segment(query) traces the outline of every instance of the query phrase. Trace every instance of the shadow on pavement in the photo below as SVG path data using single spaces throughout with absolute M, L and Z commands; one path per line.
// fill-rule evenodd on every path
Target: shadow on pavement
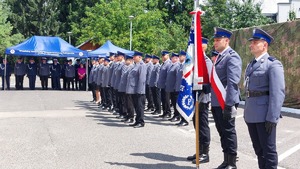
M 146 158 L 158 160 L 163 161 L 169 162 L 182 161 L 187 161 L 186 158 L 182 157 L 178 157 L 171 155 L 159 153 L 133 153 L 129 155 L 135 156 L 139 156 L 146 157 Z
M 180 166 L 173 164 L 164 163 L 152 164 L 133 163 L 127 163 L 111 162 L 104 162 L 107 163 L 113 166 L 114 165 L 121 166 L 125 166 L 133 168 L 142 169 L 193 169 L 196 167 L 186 166 Z

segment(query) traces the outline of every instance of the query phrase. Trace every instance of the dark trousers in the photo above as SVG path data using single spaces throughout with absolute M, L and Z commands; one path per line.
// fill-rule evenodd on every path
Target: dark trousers
M 93 101 L 96 101 L 96 83 L 92 82 L 90 85 L 92 93 Z
M 112 97 L 114 109 L 117 111 L 118 109 L 118 102 L 117 99 L 118 101 L 117 97 L 118 99 L 117 95 L 117 91 L 113 88 L 111 88 L 112 90 Z
M 16 84 L 15 85 L 17 86 L 15 86 L 17 90 L 23 90 L 23 87 L 24 75 L 17 75 L 15 76 L 16 80 Z
M 104 104 L 105 100 L 104 89 L 101 85 L 100 83 L 99 88 L 101 100 L 101 104 Z
M 156 87 L 151 87 L 151 90 L 154 104 L 155 108 L 155 112 L 156 111 L 159 113 L 161 113 L 161 96 L 160 89 Z
M 212 112 L 216 127 L 220 137 L 221 145 L 222 148 L 224 153 L 235 156 L 237 155 L 237 137 L 235 127 L 235 118 L 233 118 L 229 120 L 228 121 L 223 119 L 223 115 L 221 107 L 212 107 Z
M 66 77 L 66 89 L 69 90 L 70 90 L 70 83 L 72 86 L 72 90 L 74 90 L 74 77 Z
M 40 76 L 41 83 L 42 89 L 46 89 L 47 91 L 48 87 L 48 76 Z
M 133 97 L 134 108 L 136 113 L 135 123 L 139 123 L 144 124 L 144 114 L 145 98 L 145 94 L 134 94 Z
M 133 99 L 134 95 L 132 94 L 125 94 L 126 96 L 127 112 L 127 117 L 128 119 L 133 118 L 134 118 L 134 113 L 135 109 L 133 103 Z
M 126 92 L 118 92 L 117 90 L 117 106 L 119 111 L 118 111 L 120 115 L 126 116 L 127 112 L 126 108 L 125 95 L 124 97 L 125 93 Z
M 35 89 L 36 75 L 28 75 L 29 82 L 29 86 L 30 90 L 35 90 Z
M 85 91 L 86 89 L 86 77 L 84 77 L 84 78 L 79 80 L 79 90 Z
M 208 118 L 208 109 L 209 103 L 201 103 L 200 101 L 199 106 L 199 140 L 199 149 L 201 146 L 208 147 L 210 145 L 210 141 L 211 139 L 210 134 L 210 130 Z M 193 122 L 195 128 L 195 114 L 193 117 Z
M 150 109 L 154 108 L 153 97 L 152 96 L 152 92 L 149 86 L 150 85 L 146 85 L 146 97 L 148 104 L 147 103 L 147 108 Z
M 174 109 L 174 117 L 180 117 L 180 115 L 176 107 L 178 96 L 179 92 L 170 92 L 170 96 L 172 105 Z
M 164 91 L 165 95 L 164 93 L 164 100 L 165 98 L 164 102 L 161 103 L 165 106 L 162 106 L 166 108 L 165 109 L 163 113 L 163 115 L 171 114 L 170 103 L 171 98 L 170 93 L 171 92 L 166 92 L 164 89 L 165 93 Z
M 257 155 L 259 168 L 262 169 L 277 169 L 278 161 L 278 157 L 276 149 L 276 127 L 273 128 L 271 134 L 267 134 L 265 126 L 265 123 L 247 123 L 248 129 L 255 153 Z
M 58 76 L 51 76 L 52 85 L 52 89 L 57 90 L 61 89 L 60 82 L 60 77 Z
M 78 90 L 79 78 L 77 75 L 75 78 L 75 86 L 76 90 Z
M 111 91 L 110 87 L 104 87 L 105 102 L 105 105 L 103 106 L 107 107 L 111 107 L 112 103 L 111 102 Z
M 63 82 L 63 90 L 66 90 L 67 80 L 68 79 L 64 76 L 62 76 Z
M 5 76 L 7 77 L 1 76 L 2 80 L 2 90 L 6 89 L 4 88 L 6 87 L 7 90 L 10 90 L 10 76 Z M 6 81 L 6 86 L 5 85 L 4 87 L 5 83 Z

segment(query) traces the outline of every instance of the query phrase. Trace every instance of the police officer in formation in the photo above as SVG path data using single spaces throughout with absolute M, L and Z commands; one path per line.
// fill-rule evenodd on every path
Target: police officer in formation
M 37 66 L 35 62 L 34 58 L 30 58 L 26 68 L 27 70 L 26 69 L 28 80 L 29 78 L 29 89 L 31 90 L 35 90 L 35 86 L 37 71 Z
M 143 53 L 136 51 L 133 53 L 134 66 L 129 72 L 127 81 L 126 92 L 129 94 L 133 94 L 133 101 L 134 109 L 136 113 L 135 123 L 130 125 L 134 127 L 135 128 L 139 128 L 144 127 L 145 124 L 144 119 L 145 96 L 146 80 L 147 69 L 145 64 L 143 61 L 142 57 Z
M 276 149 L 276 126 L 281 116 L 281 109 L 285 96 L 285 89 L 284 72 L 282 63 L 268 54 L 268 50 L 269 46 L 273 40 L 273 37 L 263 30 L 258 28 L 254 29 L 252 38 L 250 38 L 250 50 L 254 57 L 254 58 L 249 64 L 246 69 L 245 78 L 246 99 L 244 113 L 244 118 L 247 125 L 248 129 L 255 153 L 257 156 L 259 169 L 277 169 L 278 163 L 278 155 Z
M 94 59 L 96 58 L 92 59 L 91 63 L 92 65 L 92 67 L 90 71 L 89 78 L 89 83 L 91 88 L 93 100 L 90 102 L 95 102 L 97 101 L 96 94 L 96 71 L 98 63 L 97 60 Z
M 147 105 L 147 109 L 146 107 L 145 111 L 154 111 L 154 106 L 152 94 L 151 90 L 149 86 L 151 74 L 153 68 L 152 57 L 151 55 L 147 54 L 146 54 L 144 59 L 147 69 L 147 73 L 146 77 L 147 75 L 146 84 L 146 98 L 148 103 Z
M 41 82 L 42 90 L 48 90 L 48 80 L 50 73 L 50 67 L 48 63 L 47 64 L 47 60 L 44 56 L 42 59 L 42 64 L 41 62 L 38 68 L 39 68 L 39 74 Z
M 124 104 L 122 107 L 122 109 L 124 117 L 121 121 L 127 123 L 131 123 L 133 122 L 134 114 L 134 110 L 132 97 L 134 97 L 130 94 L 126 93 L 126 89 L 128 81 L 128 75 L 134 65 L 133 64 L 133 57 L 131 56 L 126 55 L 125 65 L 123 66 L 121 76 L 119 86 L 117 91 L 121 93 L 121 97 L 120 99 L 122 104 Z
M 119 103 L 118 99 L 117 90 L 115 84 L 116 78 L 115 74 L 118 66 L 120 62 L 119 63 L 119 59 L 118 54 L 116 54 L 111 65 L 111 81 L 110 81 L 112 89 L 112 93 L 113 107 L 113 113 L 114 115 L 118 115 L 119 110 L 118 106 L 119 107 L 118 103 Z
M 109 61 L 110 59 L 108 73 L 109 74 L 108 79 L 108 81 L 107 96 L 110 100 L 110 107 L 108 107 L 108 111 L 113 111 L 114 107 L 114 100 L 115 96 L 113 94 L 112 80 L 113 76 L 113 71 L 115 64 L 115 53 L 111 52 L 109 54 Z
M 159 57 L 155 55 L 153 55 L 152 58 L 153 66 L 152 70 L 150 74 L 149 86 L 151 90 L 153 102 L 155 107 L 154 112 L 153 112 L 150 114 L 156 115 L 161 114 L 161 92 L 157 85 L 159 77 L 159 74 L 161 66 L 159 62 Z
M 209 155 L 210 135 L 210 131 L 208 118 L 209 104 L 211 100 L 211 96 L 210 95 L 211 89 L 210 84 L 204 84 L 202 90 L 197 92 L 199 92 L 199 120 L 198 118 L 199 126 L 199 161 L 200 163 L 204 163 L 209 162 Z M 208 75 L 207 75 L 208 77 L 210 73 L 212 68 L 212 61 L 206 56 L 205 52 L 207 49 L 208 39 L 203 37 L 202 38 L 202 47 L 204 54 L 207 69 Z M 196 153 L 192 156 L 187 157 L 187 161 L 188 160 L 192 161 L 195 165 L 196 161 Z M 195 114 L 193 117 L 193 122 L 195 128 Z
M 125 103 L 123 99 L 124 98 L 123 95 L 124 93 L 119 91 L 119 86 L 122 74 L 125 70 L 125 54 L 119 51 L 118 50 L 117 57 L 118 61 L 118 65 L 115 68 L 114 73 L 115 79 L 114 84 L 114 88 L 116 92 L 116 101 L 117 101 L 116 105 L 118 109 L 118 114 L 117 118 L 122 119 L 124 119 L 126 115 L 126 110 Z
M 166 89 L 166 84 L 167 72 L 170 67 L 171 67 L 172 63 L 170 59 L 169 52 L 167 51 L 163 51 L 161 52 L 162 56 L 162 62 L 163 62 L 160 69 L 158 82 L 157 83 L 158 88 L 161 90 L 161 99 L 163 111 L 163 114 L 158 116 L 164 118 L 169 118 L 171 117 L 170 102 L 170 96 L 169 92 L 166 92 L 165 87 Z
M 10 82 L 11 70 L 11 66 L 8 64 L 6 59 L 3 59 L 3 63 L 0 64 L 0 74 L 2 81 L 2 90 L 7 89 L 5 90 L 10 90 Z
M 61 68 L 60 64 L 59 64 L 57 59 L 55 59 L 57 58 L 53 59 L 53 65 L 51 65 L 50 72 L 51 70 L 51 75 L 52 89 L 55 90 L 59 90 L 61 89 L 60 80 L 61 72 Z
M 167 94 L 165 95 L 168 96 L 170 96 L 169 100 L 166 96 L 166 102 L 169 103 L 170 103 L 170 99 L 174 110 L 174 114 L 172 118 L 168 120 L 170 120 L 172 122 L 181 121 L 179 113 L 177 110 L 176 105 L 180 87 L 181 84 L 182 74 L 180 74 L 180 70 L 179 55 L 176 53 L 172 53 L 171 56 L 171 60 L 172 64 L 171 65 L 167 71 L 166 84 L 165 90 Z M 170 107 L 170 104 L 167 105 Z
M 24 77 L 26 73 L 26 65 L 24 63 L 22 58 L 20 56 L 17 60 L 16 64 L 15 62 L 14 74 L 15 72 L 16 85 L 15 83 L 16 90 L 23 90 L 23 85 Z
M 97 70 L 96 81 L 97 89 L 96 87 L 97 91 L 96 89 L 96 95 L 98 99 L 97 103 L 99 106 L 100 107 L 102 106 L 103 100 L 102 101 L 103 95 L 102 80 L 102 76 L 103 70 L 104 64 L 103 66 L 104 58 L 106 58 L 102 56 L 98 58 L 98 62 L 99 64 Z
M 215 50 L 219 53 L 214 63 L 214 67 L 217 75 L 226 91 L 225 106 L 224 111 L 221 107 L 217 99 L 216 93 L 212 90 L 211 98 L 212 112 L 213 116 L 216 126 L 218 132 L 221 138 L 221 145 L 224 155 L 224 162 L 217 168 L 236 169 L 237 143 L 237 139 L 235 127 L 235 123 L 236 109 L 239 103 L 240 99 L 239 83 L 241 78 L 242 62 L 239 54 L 234 51 L 229 45 L 230 39 L 232 32 L 222 28 L 215 28 L 214 39 L 214 46 Z
M 102 76 L 102 82 L 101 86 L 103 89 L 103 96 L 105 96 L 101 99 L 103 99 L 102 110 L 105 110 L 110 108 L 111 106 L 111 94 L 109 93 L 110 87 L 109 88 L 110 74 L 109 68 L 110 64 L 110 60 L 109 57 L 106 57 L 104 60 L 103 64 L 102 73 L 103 73 Z
M 79 76 L 77 72 L 78 72 L 78 68 L 80 67 L 80 59 L 76 59 L 76 62 L 74 66 L 75 70 L 75 89 L 78 90 L 79 89 L 78 84 L 79 86 Z
M 70 60 L 72 59 L 68 60 L 68 65 L 66 65 L 65 69 L 66 85 L 66 90 L 71 90 L 70 85 L 72 85 L 72 90 L 74 90 L 74 84 L 75 70 L 74 66 L 72 64 L 72 60 Z

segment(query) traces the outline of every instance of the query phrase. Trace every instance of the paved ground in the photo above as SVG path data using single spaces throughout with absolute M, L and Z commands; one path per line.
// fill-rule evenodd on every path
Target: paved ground
M 68 91 L 43 91 L 39 90 L 33 91 L 12 91 L 0 91 L 0 168 L 11 169 L 25 168 L 36 169 L 63 169 L 67 168 L 82 169 L 123 169 L 127 168 L 150 169 L 184 169 L 195 168 L 195 166 L 186 160 L 186 156 L 193 154 L 195 149 L 195 134 L 192 125 L 185 127 L 176 127 L 170 122 L 146 114 L 146 127 L 139 129 L 135 129 L 126 125 L 115 118 L 111 113 L 100 111 L 95 104 L 90 103 L 91 97 L 90 92 Z M 300 118 L 284 116 L 278 126 L 278 136 L 277 145 L 281 168 L 292 169 L 298 169 L 300 165 L 299 157 L 300 153 Z M 239 109 L 239 114 L 236 124 L 239 145 L 238 152 L 239 160 L 237 164 L 239 169 L 249 169 L 258 168 L 255 157 L 245 124 L 242 117 L 242 109 Z M 223 156 L 221 152 L 219 139 L 212 118 L 210 118 L 212 139 L 210 155 L 211 162 L 204 164 L 199 167 L 205 169 L 217 167 L 222 161 Z

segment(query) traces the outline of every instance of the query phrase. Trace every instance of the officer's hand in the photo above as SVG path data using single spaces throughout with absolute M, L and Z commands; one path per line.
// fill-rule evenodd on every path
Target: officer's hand
M 232 108 L 233 107 L 229 106 L 226 105 L 223 111 L 223 119 L 227 121 L 231 119 L 232 117 L 232 113 L 231 110 L 232 112 Z
M 272 122 L 266 121 L 265 124 L 266 131 L 270 136 L 271 133 L 273 128 L 276 127 L 277 124 Z

